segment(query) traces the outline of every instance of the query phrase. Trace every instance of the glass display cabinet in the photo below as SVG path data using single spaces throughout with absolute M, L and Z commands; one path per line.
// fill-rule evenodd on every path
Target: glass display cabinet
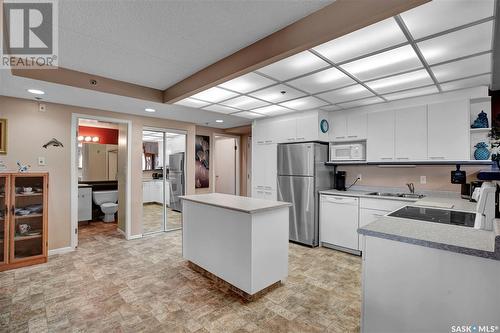
M 0 214 L 2 231 L 3 251 L 0 255 L 0 271 L 35 264 L 47 262 L 47 228 L 48 174 L 42 173 L 17 173 L 15 174 L 0 174 Z

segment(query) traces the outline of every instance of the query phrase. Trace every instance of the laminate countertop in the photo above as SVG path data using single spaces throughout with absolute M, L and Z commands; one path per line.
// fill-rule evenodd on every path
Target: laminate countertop
M 188 195 L 178 197 L 181 199 L 198 203 L 242 212 L 252 214 L 276 209 L 291 206 L 291 203 L 286 202 L 266 200 L 247 197 L 218 193 L 212 193 L 208 194 Z

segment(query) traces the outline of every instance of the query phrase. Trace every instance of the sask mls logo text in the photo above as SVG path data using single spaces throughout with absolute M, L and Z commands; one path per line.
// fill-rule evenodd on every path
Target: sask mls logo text
M 451 332 L 454 333 L 492 333 L 499 332 L 499 327 L 495 325 L 464 325 L 460 326 L 451 326 Z
M 18 69 L 27 68 L 49 68 L 57 65 L 58 36 L 57 31 L 57 4 L 56 0 L 33 0 L 29 2 L 20 0 L 7 0 L 3 3 L 2 48 L 2 55 L 1 68 L 14 68 Z

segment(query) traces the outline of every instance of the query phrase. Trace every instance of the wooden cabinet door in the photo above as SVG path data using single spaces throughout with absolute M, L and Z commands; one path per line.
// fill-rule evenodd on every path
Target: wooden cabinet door
M 394 160 L 394 136 L 395 132 L 394 115 L 394 110 L 379 112 L 369 113 L 367 119 L 368 123 L 367 136 L 367 161 L 372 162 L 372 161 L 379 162 L 389 162 Z
M 418 106 L 404 109 L 395 110 L 395 161 L 410 161 L 427 160 L 427 106 Z
M 9 257 L 8 253 L 9 245 L 9 206 L 9 182 L 10 178 L 7 176 L 0 176 L 0 266 L 7 264 Z
M 466 160 L 470 159 L 469 150 L 469 100 L 458 100 L 428 105 L 428 158 L 431 160 Z
M 14 263 L 33 260 L 47 256 L 47 213 L 48 189 L 47 185 L 48 177 L 46 174 L 17 174 L 11 176 L 11 210 L 10 214 L 11 218 L 10 225 L 10 263 Z

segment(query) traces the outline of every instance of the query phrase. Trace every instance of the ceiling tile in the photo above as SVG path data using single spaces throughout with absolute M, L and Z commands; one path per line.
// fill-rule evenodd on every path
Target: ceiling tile
M 367 80 L 411 70 L 423 67 L 423 66 L 413 49 L 409 44 L 395 49 L 347 63 L 341 66 L 345 70 L 361 80 Z
M 330 90 L 346 86 L 356 82 L 342 72 L 335 68 L 330 68 L 325 70 L 294 80 L 287 82 L 292 86 L 310 93 L 317 93 L 323 91 Z
M 308 110 L 316 108 L 329 104 L 317 98 L 312 96 L 308 96 L 308 97 L 301 98 L 285 102 L 279 105 L 283 106 L 296 110 Z
M 408 90 L 406 91 L 400 92 L 384 95 L 382 96 L 388 100 L 396 100 L 406 98 L 414 97 L 418 96 L 431 94 L 438 93 L 438 90 L 436 86 L 431 86 L 427 87 Z
M 478 1 L 464 0 L 434 0 L 427 3 L 400 14 L 413 37 L 416 39 L 440 32 L 462 25 L 469 23 L 488 17 L 493 16 L 494 8 L 494 0 L 482 0 Z
M 397 24 L 392 17 L 383 21 L 371 25 L 318 46 L 313 49 L 323 56 L 336 63 L 342 62 L 360 56 L 402 43 L 407 42 L 406 38 Z
M 349 102 L 342 103 L 338 104 L 343 108 L 349 108 L 362 106 L 379 103 L 384 102 L 384 100 L 378 97 L 370 97 L 370 98 L 353 101 Z
M 240 109 L 243 110 L 248 110 L 268 105 L 269 103 L 250 97 L 246 96 L 241 96 L 223 102 L 220 104 L 227 106 Z
M 461 80 L 453 81 L 446 83 L 441 84 L 441 87 L 443 91 L 447 91 L 452 90 L 461 89 L 479 86 L 485 85 L 488 86 L 491 84 L 491 74 L 485 74 L 487 75 L 482 75 L 475 77 Z
M 383 94 L 401 90 L 425 86 L 428 85 L 433 84 L 433 81 L 428 73 L 425 69 L 412 72 L 394 76 L 388 77 L 386 78 L 368 82 L 365 84 L 379 94 Z
M 371 92 L 361 85 L 357 85 L 351 86 L 344 88 L 324 93 L 317 95 L 317 96 L 322 98 L 330 102 L 335 104 L 343 102 L 350 101 L 367 97 L 374 96 Z
M 491 67 L 492 63 L 491 54 L 489 53 L 484 55 L 478 56 L 433 67 L 430 68 L 439 82 L 443 82 L 467 77 L 479 74 L 487 73 L 491 71 Z
M 263 117 L 265 116 L 257 113 L 256 113 L 248 111 L 244 111 L 240 112 L 232 114 L 232 115 L 236 116 L 250 119 L 254 119 Z
M 211 103 L 191 98 L 186 98 L 184 99 L 179 101 L 173 104 L 177 105 L 181 105 L 196 108 L 198 108 L 209 105 Z
M 237 109 L 221 105 L 215 104 L 202 108 L 205 110 L 221 113 L 228 114 L 240 111 Z
M 493 20 L 479 25 L 477 25 L 438 37 L 421 42 L 417 44 L 428 64 L 432 65 L 441 62 L 485 51 L 488 51 L 492 49 Z
M 201 100 L 214 103 L 237 96 L 239 94 L 217 87 L 213 87 L 206 90 L 196 94 L 190 97 L 192 97 Z
M 256 97 L 269 102 L 274 103 L 278 103 L 292 99 L 293 99 L 307 95 L 305 93 L 283 84 L 279 84 L 274 86 L 257 91 L 249 94 L 251 96 Z M 286 92 L 283 94 L 282 92 Z
M 281 106 L 277 105 L 272 105 L 268 106 L 252 110 L 253 112 L 257 112 L 257 113 L 269 116 L 275 116 L 288 113 L 295 112 L 294 110 L 291 110 Z
M 241 93 L 245 93 L 257 90 L 277 83 L 273 80 L 267 78 L 255 73 L 249 73 L 226 82 L 219 85 L 220 87 L 235 91 Z
M 330 65 L 320 58 L 308 51 L 304 51 L 269 65 L 258 70 L 260 72 L 278 80 L 284 81 L 319 69 L 328 67 Z
M 328 111 L 334 111 L 341 110 L 342 108 L 336 105 L 326 105 L 328 106 L 320 107 L 321 110 Z

